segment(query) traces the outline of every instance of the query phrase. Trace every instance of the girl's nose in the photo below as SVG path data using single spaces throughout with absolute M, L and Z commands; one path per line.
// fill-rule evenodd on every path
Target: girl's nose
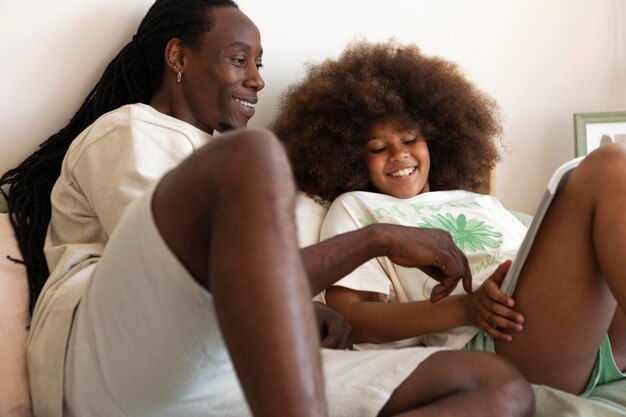
M 397 161 L 401 161 L 408 158 L 408 151 L 405 151 L 407 150 L 403 148 L 393 149 L 392 151 L 389 158 L 390 162 Z

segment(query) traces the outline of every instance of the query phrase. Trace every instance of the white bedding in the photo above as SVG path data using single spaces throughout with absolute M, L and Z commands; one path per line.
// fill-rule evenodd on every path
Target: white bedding
M 536 403 L 535 417 L 611 417 L 626 416 L 626 379 L 598 387 L 589 398 L 584 399 L 549 387 L 535 385 Z M 15 332 L 4 334 L 0 340 L 2 345 L 0 359 L 0 364 L 3 359 L 11 363 L 12 367 L 0 366 L 0 415 L 4 417 L 31 417 L 30 403 L 27 388 L 28 384 L 25 363 L 25 346 L 25 321 Z M 15 279 L 21 280 L 18 293 L 23 295 L 23 303 L 3 303 L 4 307 L 15 306 L 13 314 L 21 314 L 22 320 L 27 320 L 26 281 L 24 269 L 5 259 L 7 254 L 16 255 L 16 245 L 12 236 L 7 214 L 0 214 L 0 245 L 5 244 L 0 255 L 5 262 L 0 264 L 0 283 L 16 283 Z M 298 203 L 297 217 L 299 228 L 299 238 L 302 246 L 314 243 L 326 209 L 306 197 L 300 197 Z M 4 295 L 16 295 L 15 292 L 3 291 Z M 521 214 L 522 221 L 528 220 L 529 216 Z M 14 315 L 9 322 L 16 323 Z
M 589 398 L 583 398 L 544 386 L 533 385 L 536 397 L 536 409 L 534 415 L 536 417 L 611 417 L 626 416 L 626 380 L 622 380 L 597 387 Z
M 583 398 L 545 386 L 533 385 L 536 396 L 536 405 L 534 417 L 611 417 L 626 416 L 626 379 L 598 387 L 589 398 Z M 326 208 L 317 203 L 313 199 L 301 194 L 298 198 L 296 209 L 296 220 L 297 220 L 300 245 L 305 246 L 315 243 L 319 238 L 319 230 L 325 214 Z M 529 214 L 511 211 L 523 223 L 528 226 L 533 218 Z

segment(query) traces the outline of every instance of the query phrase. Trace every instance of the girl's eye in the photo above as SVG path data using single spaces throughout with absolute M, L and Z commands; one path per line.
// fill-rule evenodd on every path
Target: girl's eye
M 262 62 L 257 62 L 256 64 L 257 70 L 259 70 L 263 68 L 264 66 Z
M 411 145 L 417 142 L 417 138 L 413 138 L 409 139 L 402 142 L 407 145 Z
M 378 154 L 384 152 L 386 149 L 386 147 L 381 147 L 383 148 L 378 148 L 370 149 L 369 152 L 374 154 Z
M 233 61 L 236 66 L 241 67 L 245 67 L 247 63 L 247 60 L 244 58 L 233 58 Z

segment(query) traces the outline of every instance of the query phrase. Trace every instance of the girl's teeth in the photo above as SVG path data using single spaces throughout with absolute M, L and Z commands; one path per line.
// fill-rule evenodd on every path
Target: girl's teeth
M 397 177 L 403 176 L 407 176 L 414 172 L 415 169 L 413 168 L 407 168 L 405 169 L 399 170 L 397 171 L 392 173 L 392 176 Z

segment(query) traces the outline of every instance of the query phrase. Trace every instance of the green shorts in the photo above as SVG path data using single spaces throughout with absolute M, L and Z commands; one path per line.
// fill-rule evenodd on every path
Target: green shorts
M 626 374 L 620 371 L 615 362 L 608 336 L 606 334 L 599 348 L 597 358 L 588 383 L 584 391 L 579 396 L 584 397 L 589 396 L 596 387 L 607 383 L 626 378 Z M 480 330 L 464 347 L 465 350 L 474 350 L 495 353 L 494 340 L 492 337 Z

